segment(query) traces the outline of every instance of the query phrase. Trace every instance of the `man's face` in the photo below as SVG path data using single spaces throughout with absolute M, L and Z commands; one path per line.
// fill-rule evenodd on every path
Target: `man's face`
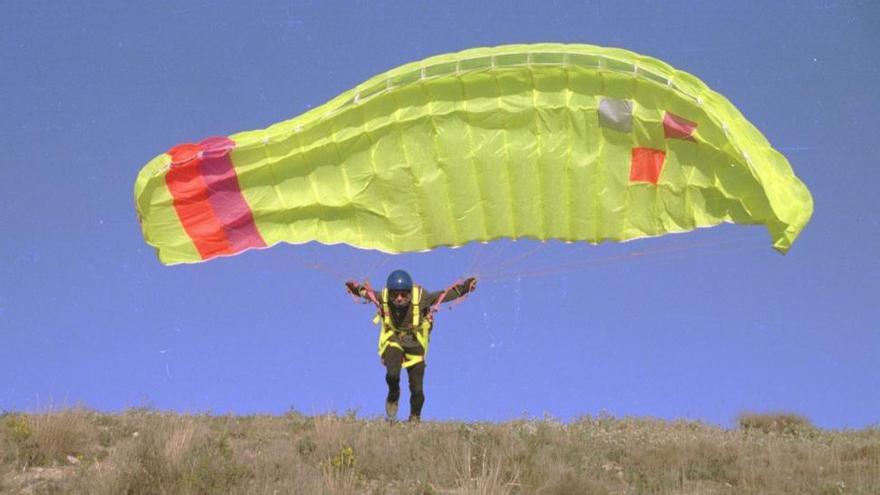
M 407 306 L 410 302 L 411 298 L 411 291 L 407 290 L 391 290 L 389 294 L 392 304 L 397 307 L 403 307 Z

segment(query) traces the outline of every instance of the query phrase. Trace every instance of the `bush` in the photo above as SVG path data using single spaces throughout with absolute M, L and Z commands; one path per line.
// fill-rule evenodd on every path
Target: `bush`
M 94 423 L 95 414 L 79 407 L 58 412 L 49 412 L 31 415 L 6 415 L 5 423 L 7 444 L 7 451 L 11 446 L 13 460 L 20 466 L 44 466 L 54 463 L 66 463 L 69 456 L 79 459 L 96 456 L 96 429 Z
M 817 430 L 807 418 L 793 413 L 741 413 L 737 421 L 740 429 L 744 431 L 759 431 L 766 434 L 772 433 L 779 434 L 799 436 L 812 434 Z
M 235 459 L 230 440 L 224 432 L 212 433 L 204 423 L 191 418 L 181 418 L 143 417 L 145 422 L 143 430 L 119 447 L 119 468 L 102 481 L 102 491 L 109 493 L 125 493 L 130 495 L 162 493 L 188 494 L 193 493 L 230 493 L 248 480 L 252 475 L 249 469 Z M 95 487 L 90 492 L 99 491 Z

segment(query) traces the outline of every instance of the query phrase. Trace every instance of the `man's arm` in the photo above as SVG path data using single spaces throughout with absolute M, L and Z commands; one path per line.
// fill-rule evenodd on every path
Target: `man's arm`
M 469 277 L 463 281 L 453 285 L 443 291 L 431 292 L 423 300 L 428 308 L 443 303 L 450 302 L 463 296 L 475 290 L 477 281 L 476 277 Z
M 365 302 L 372 302 L 378 305 L 378 302 L 375 295 L 369 286 L 359 284 L 359 283 L 353 280 L 348 280 L 345 284 L 347 291 L 354 296 L 365 300 Z
M 357 282 L 353 280 L 345 281 L 345 286 L 349 293 L 357 297 L 366 297 L 366 289 Z

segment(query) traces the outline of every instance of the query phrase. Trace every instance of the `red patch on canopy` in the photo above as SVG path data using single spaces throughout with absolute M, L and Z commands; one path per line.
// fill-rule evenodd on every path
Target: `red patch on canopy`
M 664 134 L 666 138 L 694 141 L 693 134 L 697 127 L 697 123 L 688 120 L 667 111 L 664 115 L 663 124 L 664 130 Z
M 177 146 L 168 151 L 172 163 L 165 177 L 166 185 L 172 196 L 174 206 L 183 227 L 203 259 L 209 259 L 216 256 L 234 254 L 252 247 L 266 247 L 265 243 L 255 225 L 252 211 L 242 193 L 230 154 L 236 144 L 227 137 L 213 137 L 196 144 L 188 143 Z
M 665 152 L 654 148 L 634 147 L 632 151 L 630 177 L 630 181 L 635 182 L 649 182 L 657 185 L 665 160 Z
M 165 176 L 166 185 L 173 198 L 173 204 L 182 225 L 203 259 L 231 253 L 228 237 L 221 222 L 217 218 L 209 202 L 210 191 L 199 169 L 202 159 L 201 148 L 198 144 L 187 143 L 175 147 L 168 151 L 172 161 L 171 165 Z

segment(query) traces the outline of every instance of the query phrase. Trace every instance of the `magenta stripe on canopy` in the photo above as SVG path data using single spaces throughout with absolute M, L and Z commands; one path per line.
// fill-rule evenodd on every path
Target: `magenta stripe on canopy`
M 241 191 L 240 187 L 230 154 L 235 147 L 235 142 L 226 137 L 211 137 L 199 143 L 202 149 L 202 159 L 199 165 L 201 174 L 207 186 L 208 192 L 208 199 L 216 215 L 226 232 L 233 252 L 239 252 L 250 248 L 267 246 L 258 231 L 254 222 L 253 214 Z

